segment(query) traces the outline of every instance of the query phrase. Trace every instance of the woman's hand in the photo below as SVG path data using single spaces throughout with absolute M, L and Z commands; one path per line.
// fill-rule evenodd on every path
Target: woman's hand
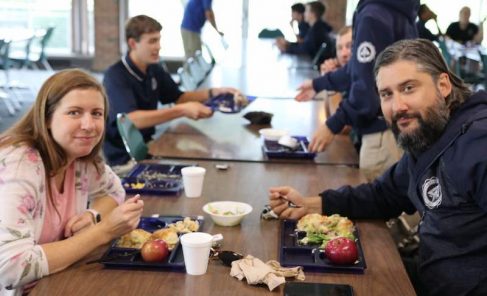
M 74 216 L 70 218 L 66 224 L 64 231 L 64 236 L 67 238 L 77 234 L 78 233 L 90 227 L 95 225 L 93 218 L 93 216 L 90 212 L 86 212 Z
M 112 239 L 119 237 L 129 232 L 137 227 L 139 223 L 141 215 L 143 211 L 144 204 L 139 195 L 138 195 L 127 200 L 122 204 L 117 207 L 105 218 L 98 224 L 104 227 L 106 231 Z

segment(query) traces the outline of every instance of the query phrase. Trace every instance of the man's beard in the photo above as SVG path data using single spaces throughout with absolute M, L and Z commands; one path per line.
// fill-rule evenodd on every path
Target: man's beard
M 428 149 L 441 137 L 450 117 L 450 112 L 440 95 L 438 97 L 437 104 L 433 106 L 427 107 L 425 114 L 425 118 L 421 117 L 420 113 L 398 113 L 393 116 L 392 121 L 391 128 L 400 147 L 406 151 L 416 156 L 424 152 Z M 414 130 L 407 133 L 401 132 L 398 126 L 397 121 L 401 118 L 417 118 L 419 127 Z

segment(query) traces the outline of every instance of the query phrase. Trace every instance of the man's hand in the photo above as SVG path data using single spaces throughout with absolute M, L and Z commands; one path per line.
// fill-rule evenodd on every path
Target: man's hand
M 288 43 L 284 38 L 280 37 L 278 38 L 277 38 L 275 43 L 278 48 L 281 52 L 285 52 L 287 50 L 288 44 Z
M 312 80 L 305 80 L 302 85 L 298 88 L 299 93 L 296 95 L 295 100 L 300 102 L 312 100 L 316 93 L 313 88 L 312 84 Z
M 320 66 L 320 71 L 321 75 L 323 75 L 329 72 L 335 71 L 339 66 L 338 62 L 336 58 L 332 58 L 325 60 Z
M 324 124 L 319 126 L 317 130 L 315 132 L 309 145 L 308 150 L 311 152 L 321 152 L 325 150 L 327 146 L 331 143 L 335 136 L 327 126 L 328 125 Z
M 234 98 L 234 103 L 238 106 L 244 106 L 248 105 L 248 102 L 247 97 L 242 94 L 239 89 L 228 87 L 223 87 L 219 88 L 211 88 L 213 96 L 217 96 L 223 94 L 229 93 L 233 94 Z
M 282 219 L 298 219 L 302 217 L 308 213 L 308 209 L 306 205 L 305 200 L 299 192 L 291 187 L 286 186 L 282 187 L 274 187 L 269 189 L 269 204 L 272 210 Z M 289 202 L 293 203 L 297 207 L 290 207 Z
M 212 109 L 198 102 L 187 102 L 185 103 L 179 104 L 175 107 L 181 108 L 183 113 L 185 117 L 195 120 L 199 120 L 197 119 L 212 117 L 213 113 Z

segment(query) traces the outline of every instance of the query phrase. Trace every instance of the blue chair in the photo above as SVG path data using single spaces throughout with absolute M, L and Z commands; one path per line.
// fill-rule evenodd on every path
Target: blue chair
M 127 152 L 131 157 L 134 161 L 138 162 L 147 158 L 151 158 L 148 152 L 148 148 L 144 140 L 142 135 L 138 129 L 128 117 L 125 113 L 118 113 L 117 116 L 117 127 L 122 139 Z

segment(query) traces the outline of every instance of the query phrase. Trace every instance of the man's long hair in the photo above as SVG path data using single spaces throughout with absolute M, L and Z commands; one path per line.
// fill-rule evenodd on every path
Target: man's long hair
M 386 48 L 377 58 L 374 69 L 374 74 L 376 78 L 380 68 L 401 60 L 410 61 L 416 63 L 418 70 L 431 75 L 435 84 L 438 80 L 440 74 L 445 73 L 449 76 L 450 81 L 452 85 L 452 91 L 445 99 L 446 105 L 450 111 L 450 114 L 458 108 L 471 94 L 470 90 L 463 80 L 454 74 L 449 68 L 440 51 L 431 41 L 424 39 L 408 39 L 399 41 Z

